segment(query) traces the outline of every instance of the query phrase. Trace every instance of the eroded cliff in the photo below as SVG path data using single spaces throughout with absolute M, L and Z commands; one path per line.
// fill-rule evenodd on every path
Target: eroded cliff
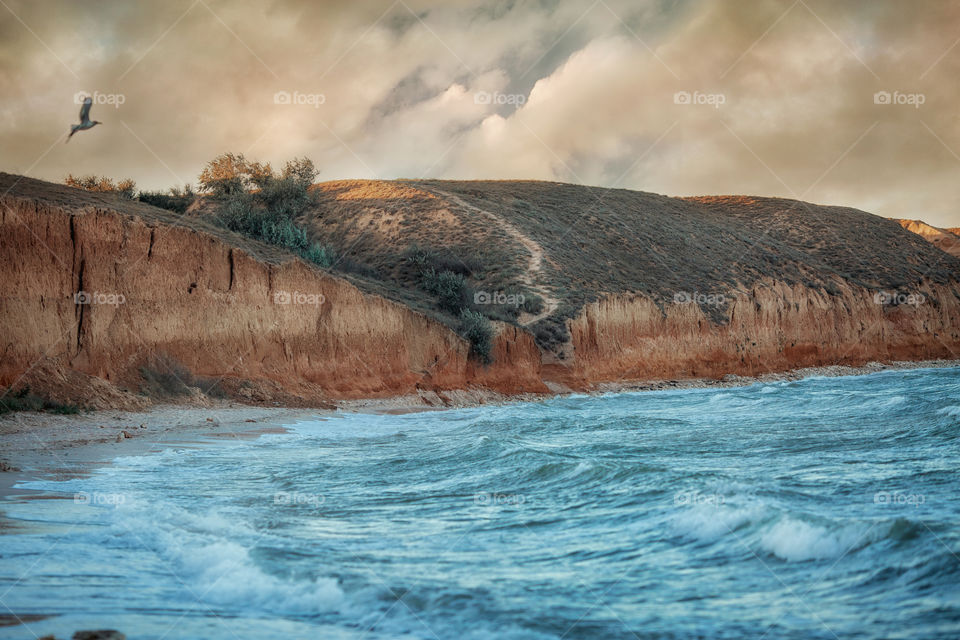
M 52 362 L 135 391 L 140 367 L 158 352 L 182 364 L 193 373 L 242 393 L 245 385 L 266 400 L 280 390 L 307 401 L 405 394 L 421 389 L 450 389 L 480 386 L 511 393 L 546 390 L 539 378 L 539 354 L 529 334 L 505 327 L 495 339 L 495 363 L 485 368 L 468 360 L 469 345 L 448 327 L 402 305 L 359 290 L 355 285 L 293 259 L 277 262 L 259 259 L 209 234 L 186 227 L 152 223 L 139 216 L 101 207 L 78 208 L 46 205 L 35 200 L 7 196 L 0 207 L 0 334 L 3 338 L 0 384 L 9 387 L 41 362 Z
M 599 382 L 703 377 L 718 378 L 730 373 L 747 376 L 832 364 L 858 366 L 870 361 L 955 359 L 960 352 L 960 288 L 956 283 L 943 285 L 924 283 L 912 293 L 876 292 L 840 283 L 833 292 L 797 285 L 768 282 L 732 296 L 727 305 L 727 322 L 716 324 L 695 303 L 685 302 L 661 308 L 645 297 L 617 295 L 589 304 L 570 324 L 574 355 L 567 364 L 555 362 L 544 367 L 544 376 L 577 387 L 586 387 Z
M 376 189 L 392 194 L 387 204 L 339 183 L 316 227 L 338 228 L 341 238 L 351 239 L 351 224 L 377 227 L 377 243 L 355 242 L 360 248 L 392 245 L 394 253 L 368 254 L 378 273 L 398 273 L 377 281 L 314 267 L 277 249 L 222 230 L 203 217 L 184 217 L 138 203 L 0 173 L 0 338 L 0 386 L 16 389 L 28 385 L 51 396 L 89 406 L 121 406 L 148 401 L 141 396 L 145 368 L 175 361 L 204 392 L 214 388 L 240 401 L 320 405 L 342 399 L 422 393 L 443 401 L 448 390 L 479 389 L 509 394 L 592 388 L 603 382 L 762 374 L 806 366 L 957 357 L 960 352 L 960 262 L 891 222 L 855 210 L 819 208 L 816 216 L 790 216 L 799 206 L 786 201 L 743 198 L 674 199 L 620 191 L 607 201 L 612 209 L 565 240 L 552 235 L 553 226 L 574 208 L 565 199 L 582 187 L 533 183 L 437 183 Z M 401 286 L 403 273 L 394 268 L 403 247 L 418 240 L 416 224 L 425 224 L 433 244 L 442 242 L 445 223 L 462 247 L 494 244 L 500 272 L 477 284 L 499 285 L 511 278 L 549 299 L 540 313 L 521 313 L 513 323 L 497 323 L 490 365 L 478 363 L 450 320 Z M 826 214 L 835 215 L 835 228 L 817 227 Z M 862 239 L 857 255 L 843 233 Z M 418 217 L 417 198 L 430 214 Z M 545 325 L 554 341 L 542 339 Z M 485 257 L 463 256 L 476 264 Z M 364 215 L 350 218 L 357 205 Z

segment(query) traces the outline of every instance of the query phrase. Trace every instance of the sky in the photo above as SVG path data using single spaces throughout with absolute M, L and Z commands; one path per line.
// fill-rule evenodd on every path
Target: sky
M 289 158 L 308 156 L 321 171 L 319 179 L 366 178 L 539 179 L 649 191 L 670 195 L 743 194 L 787 197 L 858 208 L 889 217 L 919 218 L 938 226 L 960 226 L 960 114 L 957 109 L 960 72 L 960 3 L 950 0 L 538 0 L 254 1 L 0 0 L 0 170 L 58 182 L 69 173 L 133 178 L 143 190 L 195 182 L 205 162 L 227 150 L 280 167 Z M 94 95 L 91 117 L 104 123 L 64 143 L 70 124 L 78 121 L 78 94 Z

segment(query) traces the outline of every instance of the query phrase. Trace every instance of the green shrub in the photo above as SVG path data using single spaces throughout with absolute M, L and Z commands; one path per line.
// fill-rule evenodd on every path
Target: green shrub
M 227 229 L 253 237 L 259 237 L 262 226 L 263 218 L 263 213 L 256 209 L 252 197 L 245 193 L 239 193 L 229 198 L 218 214 L 218 220 Z
M 426 250 L 421 249 L 418 245 L 414 244 L 407 247 L 402 256 L 402 261 L 420 272 L 424 271 L 428 269 L 428 254 Z
M 43 406 L 44 410 L 53 413 L 63 415 L 74 415 L 79 413 L 80 409 L 78 405 L 74 404 L 61 404 L 49 401 L 46 401 Z
M 470 353 L 486 365 L 492 362 L 492 353 L 494 330 L 489 320 L 482 314 L 464 308 L 460 313 L 460 333 L 470 344 Z
M 256 196 L 270 214 L 280 217 L 292 218 L 305 210 L 312 201 L 310 194 L 305 186 L 292 176 L 278 178 L 271 176 L 263 182 L 261 189 Z
M 166 194 L 158 191 L 156 192 L 140 192 L 137 197 L 138 200 L 150 205 L 179 213 L 184 213 L 193 201 L 194 195 Z
M 305 191 L 312 186 L 319 172 L 309 158 L 304 157 L 302 158 L 296 158 L 287 162 L 281 175 L 285 179 L 290 178 L 301 188 Z
M 43 407 L 43 400 L 29 392 L 29 387 L 25 387 L 17 392 L 13 392 L 12 387 L 0 400 L 0 414 L 15 411 L 40 411 Z
M 424 273 L 422 278 L 423 288 L 436 297 L 438 306 L 443 310 L 455 314 L 468 305 L 468 289 L 465 277 L 460 274 L 449 271 L 438 272 L 430 269 Z
M 286 218 L 276 218 L 261 214 L 260 227 L 259 232 L 255 237 L 265 242 L 286 248 L 298 253 L 308 247 L 308 241 L 305 231 Z
M 524 312 L 535 315 L 542 312 L 545 304 L 542 298 L 538 295 L 528 291 L 523 293 L 524 299 L 521 308 Z
M 68 415 L 79 413 L 80 407 L 75 404 L 63 404 L 32 394 L 28 385 L 15 392 L 10 388 L 0 399 L 0 414 L 16 411 L 46 411 L 52 413 Z
M 437 272 L 450 271 L 465 276 L 470 276 L 483 271 L 480 259 L 475 256 L 466 254 L 458 254 L 446 249 L 441 250 L 422 248 L 415 244 L 409 246 L 404 252 L 402 256 L 405 263 L 421 273 L 432 269 Z
M 516 321 L 519 316 L 519 308 L 512 305 L 503 305 L 488 304 L 473 308 L 490 319 L 511 323 Z
M 308 158 L 295 159 L 287 163 L 281 175 L 277 176 L 269 165 L 247 161 L 242 154 L 225 153 L 211 161 L 200 175 L 201 188 L 224 201 L 217 216 L 219 223 L 226 228 L 266 243 L 286 248 L 312 263 L 328 268 L 335 263 L 333 251 L 328 247 L 310 244 L 305 230 L 292 220 L 314 201 L 309 189 L 318 172 Z M 142 194 L 145 201 L 152 200 L 163 206 L 169 198 L 184 197 L 174 193 L 171 197 L 158 194 Z M 255 193 L 248 190 L 253 187 L 258 188 Z
M 332 247 L 315 243 L 301 252 L 301 257 L 305 260 L 324 268 L 329 268 L 333 266 L 336 261 L 336 254 Z

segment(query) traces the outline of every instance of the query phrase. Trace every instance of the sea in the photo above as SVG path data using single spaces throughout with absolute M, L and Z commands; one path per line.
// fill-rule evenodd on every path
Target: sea
M 199 438 L 155 447 L 81 474 L 25 480 L 17 487 L 30 495 L 0 502 L 0 510 L 13 527 L 0 537 L 0 614 L 47 617 L 0 628 L 0 638 L 68 637 L 78 629 L 117 628 L 131 639 L 366 638 L 578 640 L 582 639 L 923 639 L 960 637 L 960 368 L 888 371 L 860 376 L 817 378 L 740 387 L 561 396 L 536 402 L 392 415 L 346 413 L 289 424 L 285 432 L 232 441 Z

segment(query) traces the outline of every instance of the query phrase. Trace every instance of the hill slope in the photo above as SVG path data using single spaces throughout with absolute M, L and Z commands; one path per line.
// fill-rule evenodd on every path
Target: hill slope
M 726 302 L 764 282 L 799 285 L 836 294 L 843 283 L 875 292 L 915 288 L 922 280 L 942 285 L 960 277 L 960 260 L 943 256 L 915 235 L 903 232 L 896 222 L 850 208 L 821 206 L 783 199 L 739 197 L 672 198 L 649 193 L 530 181 L 345 181 L 319 184 L 320 204 L 304 216 L 315 237 L 341 248 L 401 290 L 416 290 L 416 284 L 404 268 L 404 252 L 413 245 L 438 249 L 454 264 L 471 265 L 476 288 L 487 291 L 524 289 L 551 301 L 542 316 L 518 321 L 532 330 L 543 348 L 557 347 L 567 320 L 577 316 L 586 304 L 612 294 L 643 294 L 662 309 L 679 299 L 694 299 L 714 322 L 724 324 L 729 314 Z
M 728 197 L 674 198 L 648 193 L 529 181 L 339 181 L 315 185 L 317 202 L 297 219 L 314 240 L 332 245 L 340 257 L 330 270 L 308 265 L 291 254 L 222 229 L 216 222 L 217 202 L 209 201 L 183 216 L 146 205 L 0 173 L 0 334 L 4 340 L 0 384 L 83 388 L 105 406 L 137 401 L 151 368 L 165 362 L 200 388 L 205 380 L 238 400 L 319 403 L 330 399 L 413 393 L 444 403 L 450 390 L 484 388 L 509 393 L 591 388 L 608 381 L 755 374 L 823 364 L 955 357 L 960 351 L 960 261 L 893 222 L 858 210 L 770 198 Z M 470 294 L 457 303 L 496 320 L 491 365 L 481 365 L 458 334 L 457 307 L 443 304 L 427 278 L 449 272 L 466 283 Z M 122 295 L 123 303 L 89 303 L 81 294 Z
M 906 229 L 922 237 L 944 251 L 955 257 L 960 257 L 960 235 L 957 234 L 960 229 L 942 229 L 931 226 L 920 220 L 901 219 L 898 222 Z

